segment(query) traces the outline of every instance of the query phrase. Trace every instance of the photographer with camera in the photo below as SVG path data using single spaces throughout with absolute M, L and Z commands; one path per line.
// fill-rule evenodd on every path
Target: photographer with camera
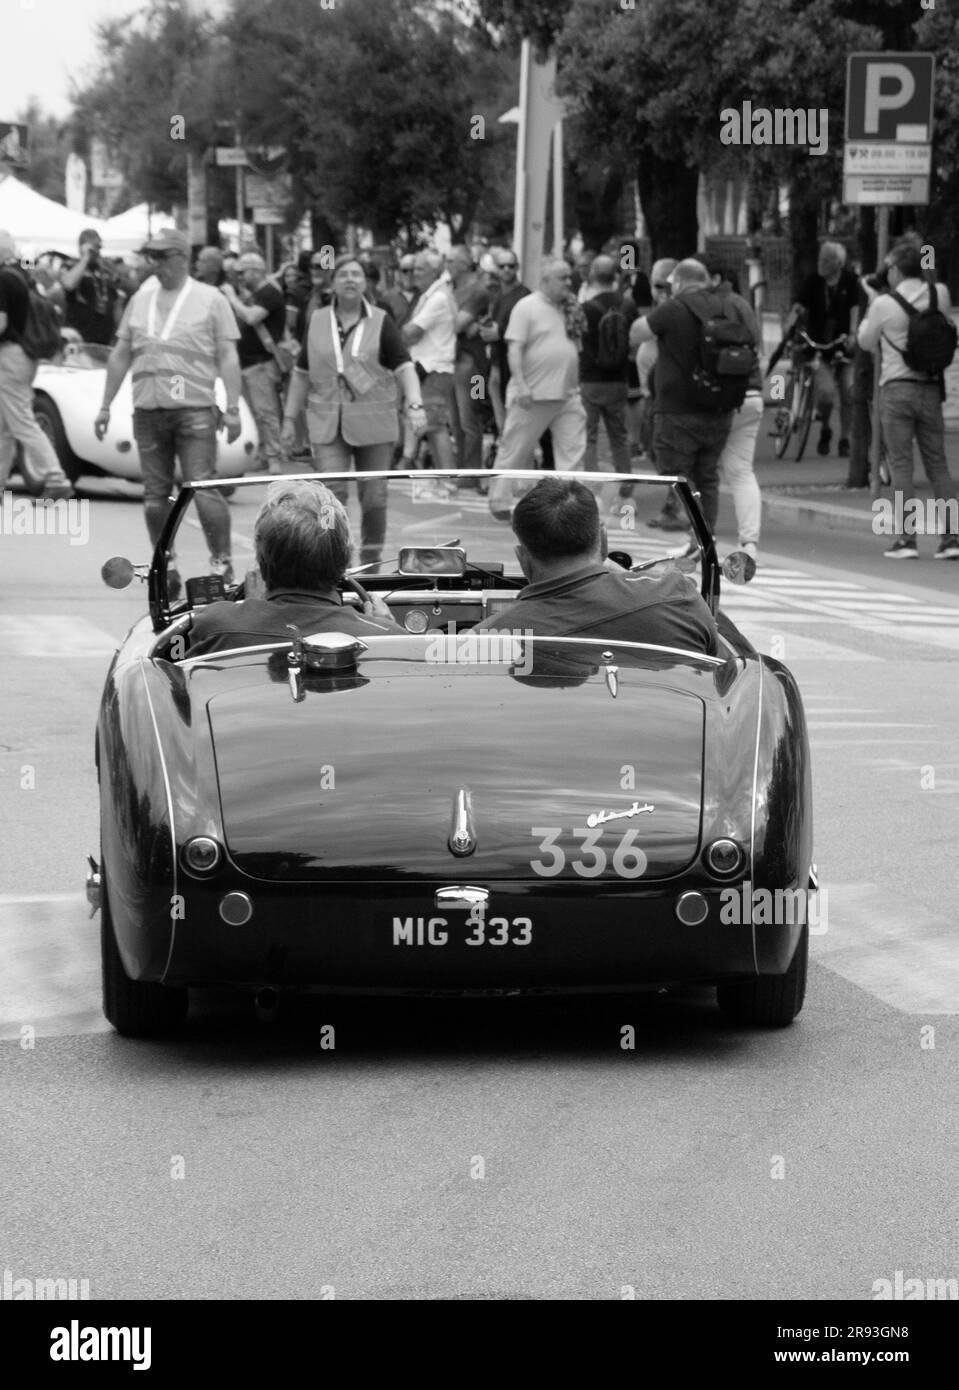
M 85 229 L 79 236 L 79 258 L 72 268 L 61 271 L 60 282 L 66 294 L 65 326 L 78 332 L 83 342 L 110 345 L 114 339 L 118 317 L 119 294 L 114 273 L 101 258 L 102 244 L 99 233 L 92 229 Z

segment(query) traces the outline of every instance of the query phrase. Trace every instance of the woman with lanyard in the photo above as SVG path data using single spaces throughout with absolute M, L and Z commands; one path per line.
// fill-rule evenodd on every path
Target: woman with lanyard
M 370 304 L 364 295 L 367 281 L 359 259 L 348 254 L 339 257 L 334 265 L 332 303 L 313 312 L 287 396 L 281 440 L 288 449 L 293 444 L 297 419 L 305 412 L 316 468 L 322 473 L 349 471 L 351 458 L 357 472 L 388 471 L 399 432 L 397 409 L 397 383 L 404 408 L 414 429 L 426 428 L 419 381 L 397 326 L 381 309 Z M 387 500 L 386 479 L 359 486 L 362 519 L 360 564 L 379 562 L 385 537 Z M 348 495 L 345 486 L 332 489 L 345 503 Z

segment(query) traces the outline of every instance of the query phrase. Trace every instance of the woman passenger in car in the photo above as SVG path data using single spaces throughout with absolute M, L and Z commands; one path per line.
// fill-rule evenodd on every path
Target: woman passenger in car
M 196 613 L 188 640 L 187 657 L 234 648 L 290 640 L 287 624 L 294 623 L 305 635 L 328 630 L 361 636 L 399 635 L 404 630 L 394 623 L 385 602 L 375 596 L 362 612 L 343 603 L 338 587 L 352 561 L 353 541 L 348 515 L 342 503 L 321 482 L 289 480 L 272 483 L 253 527 L 257 562 L 266 588 L 266 597 L 214 603 Z

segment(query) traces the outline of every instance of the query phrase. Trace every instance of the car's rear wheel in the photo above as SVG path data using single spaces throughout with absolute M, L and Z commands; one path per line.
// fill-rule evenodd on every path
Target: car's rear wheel
M 34 415 L 41 430 L 53 446 L 63 471 L 71 482 L 76 482 L 82 470 L 82 463 L 69 445 L 59 410 L 49 397 L 42 393 L 35 396 L 34 403 Z M 23 462 L 21 462 L 21 473 L 26 477 Z
M 781 1027 L 789 1025 L 799 1013 L 804 1002 L 808 959 L 808 925 L 804 924 L 789 968 L 782 976 L 764 976 L 748 982 L 720 985 L 717 989 L 717 1001 L 724 1016 L 731 1022 L 769 1027 Z
M 120 1034 L 129 1037 L 144 1037 L 157 1036 L 170 1032 L 185 1018 L 188 1005 L 188 994 L 185 988 L 169 987 L 152 982 L 133 981 L 126 975 L 117 945 L 110 909 L 106 868 L 101 861 L 100 911 L 101 915 L 101 955 L 103 1010 L 107 1019 Z

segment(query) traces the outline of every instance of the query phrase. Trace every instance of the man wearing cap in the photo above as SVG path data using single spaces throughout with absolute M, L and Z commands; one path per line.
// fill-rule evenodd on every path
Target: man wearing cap
M 265 260 L 258 252 L 244 252 L 238 260 L 240 287 L 239 294 L 228 281 L 219 288 L 229 303 L 240 327 L 238 350 L 243 394 L 256 422 L 259 436 L 258 471 L 267 471 L 272 474 L 282 474 L 286 455 L 280 441 L 281 417 L 279 392 L 281 375 L 276 358 L 276 346 L 284 337 L 286 325 L 286 305 L 282 291 L 267 279 Z
M 24 472 L 42 483 L 44 498 L 68 498 L 73 496 L 73 489 L 63 472 L 51 442 L 41 430 L 33 413 L 33 381 L 39 364 L 24 349 L 19 336 L 25 331 L 29 305 L 28 281 L 19 268 L 16 244 L 8 232 L 0 230 L 0 491 L 4 488 L 13 465 L 18 442 L 24 453 Z
M 99 233 L 93 229 L 85 229 L 79 236 L 79 258 L 72 268 L 60 271 L 60 282 L 66 294 L 65 326 L 76 331 L 84 342 L 108 345 L 113 342 L 116 326 L 119 297 L 116 279 L 101 256 L 102 242 Z
M 107 368 L 103 402 L 93 426 L 99 440 L 109 429 L 111 404 L 131 365 L 133 369 L 134 435 L 139 451 L 144 484 L 145 520 L 152 545 L 157 545 L 168 511 L 177 459 L 186 482 L 202 481 L 215 476 L 217 428 L 225 426 L 229 443 L 240 435 L 239 403 L 241 380 L 236 345 L 239 333 L 231 307 L 217 289 L 189 277 L 190 244 L 183 232 L 165 228 L 142 249 L 156 271 L 128 303 Z M 197 511 L 210 549 L 211 571 L 232 582 L 229 509 L 218 489 L 197 494 Z M 216 376 L 221 376 L 228 401 L 221 426 L 215 395 Z M 180 582 L 173 572 L 173 593 Z

